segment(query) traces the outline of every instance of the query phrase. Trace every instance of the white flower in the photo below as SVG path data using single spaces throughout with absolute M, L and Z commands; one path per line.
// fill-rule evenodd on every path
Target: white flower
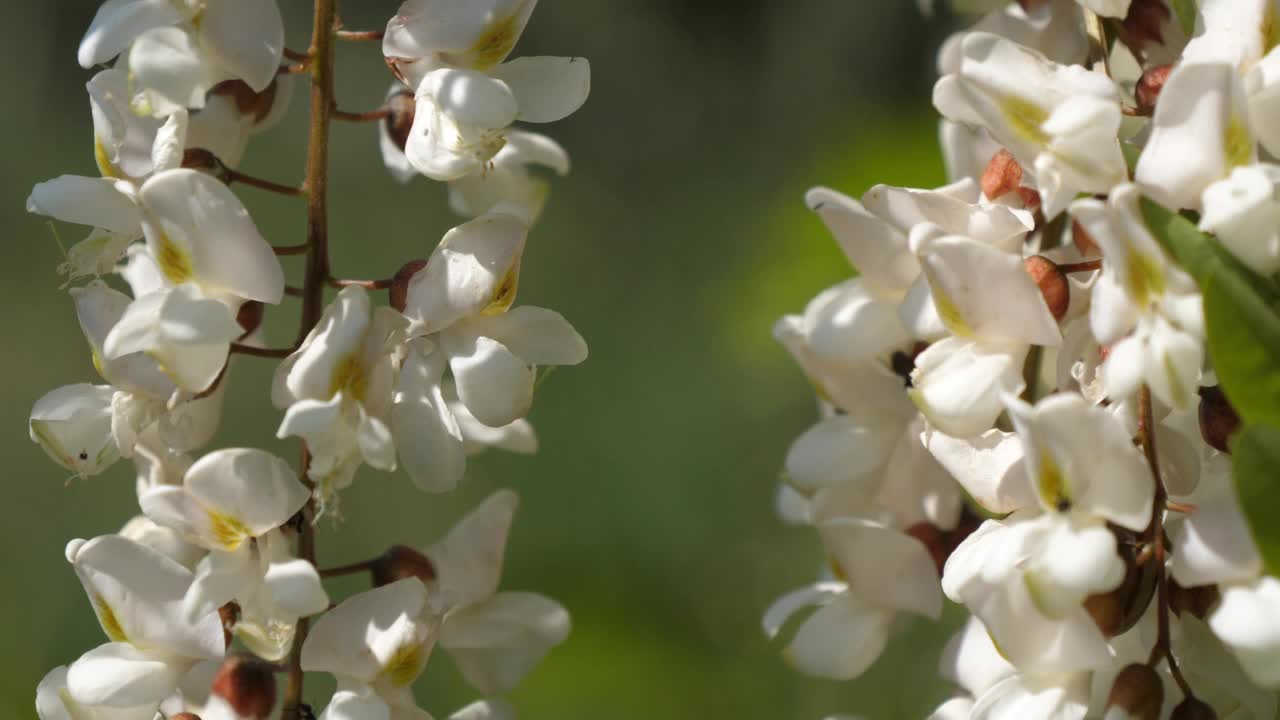
M 549 191 L 549 183 L 531 172 L 531 166 L 546 167 L 561 176 L 569 173 L 569 158 L 567 152 L 555 141 L 543 135 L 519 131 L 512 131 L 506 134 L 506 144 L 492 159 L 486 172 L 466 176 L 452 181 L 449 186 L 450 207 L 459 214 L 470 217 L 477 217 L 493 211 L 510 213 L 532 226 L 541 213 Z
M 281 438 L 293 435 L 306 439 L 315 454 L 308 474 L 317 484 L 317 496 L 323 500 L 350 484 L 356 468 L 363 462 L 386 471 L 396 469 L 396 448 L 388 423 L 395 379 L 395 350 L 403 341 L 404 317 L 388 307 L 373 309 L 367 291 L 355 285 L 342 289 L 298 350 L 277 368 L 272 393 L 274 404 L 287 411 L 277 433 Z
M 550 310 L 528 306 L 511 309 L 518 287 L 520 256 L 528 229 L 518 218 L 500 213 L 491 213 L 449 231 L 424 267 L 409 280 L 404 314 L 410 321 L 410 336 L 433 334 L 449 364 L 460 400 L 478 421 L 492 427 L 503 427 L 527 415 L 532 402 L 537 366 L 578 364 L 587 358 L 586 343 L 561 315 Z
M 109 0 L 100 7 L 80 45 L 78 57 L 82 67 L 89 68 L 120 56 L 132 79 L 134 89 L 130 103 L 135 113 L 163 117 L 186 108 L 202 108 L 207 91 L 222 80 L 238 78 L 260 92 L 274 79 L 281 60 L 284 44 L 283 22 L 275 0 L 221 0 L 207 4 L 188 1 L 160 2 L 153 0 Z
M 1117 135 L 1121 119 L 1118 89 L 1108 77 L 1077 66 L 1055 64 L 1036 51 L 989 33 L 970 33 L 962 42 L 963 58 L 957 71 L 940 79 L 934 89 L 934 105 L 949 120 L 985 127 L 1001 145 L 1010 151 L 1026 171 L 1034 173 L 1045 217 L 1055 217 L 1080 192 L 1105 192 L 1128 177 Z
M 67 545 L 66 556 L 76 570 L 101 625 L 110 642 L 86 653 L 68 668 L 67 691 L 74 703 L 129 708 L 157 704 L 176 688 L 183 675 L 198 661 L 221 659 L 224 651 L 223 628 L 217 612 L 189 620 L 181 611 L 182 599 L 193 579 L 189 570 L 155 551 L 119 536 L 103 536 L 89 541 L 74 540 Z
M 863 674 L 884 650 L 896 612 L 903 611 L 938 619 L 942 609 L 935 565 L 925 546 L 913 538 L 873 520 L 849 517 L 829 520 L 818 526 L 838 580 L 822 582 L 791 592 L 775 602 L 764 615 L 764 630 L 771 639 L 776 638 L 791 616 L 808 607 L 819 608 L 803 621 L 784 651 L 784 657 L 802 673 L 837 679 L 851 679 Z
M 115 462 L 120 454 L 111 432 L 112 417 L 111 406 L 114 391 L 108 386 L 77 384 L 59 388 L 41 397 L 32 408 L 29 424 L 29 432 L 32 440 L 40 445 L 53 460 L 79 477 L 84 478 L 99 474 Z
M 1211 456 L 1206 463 L 1195 492 L 1185 497 L 1185 501 L 1194 505 L 1195 511 L 1178 521 L 1170 522 L 1171 541 L 1169 570 L 1173 578 L 1184 587 L 1232 583 L 1246 583 L 1255 579 L 1262 570 L 1262 561 L 1250 532 L 1248 521 L 1241 510 L 1232 478 L 1229 457 L 1210 450 Z M 1157 448 L 1161 447 L 1164 437 L 1157 437 Z M 1162 470 L 1168 475 L 1167 465 L 1162 459 Z
M 1045 2 L 1028 3 L 1026 8 L 1020 3 L 1004 2 L 993 8 L 980 20 L 965 31 L 952 35 L 941 47 L 938 54 L 938 68 L 940 76 L 958 72 L 962 61 L 961 43 L 968 32 L 982 32 L 997 35 L 1042 53 L 1051 61 L 1064 64 L 1078 64 L 1086 58 L 1088 51 L 1088 39 L 1085 33 L 1080 5 L 1076 0 L 1049 0 Z M 984 164 L 994 154 L 994 150 L 983 159 Z
M 1200 220 L 1200 229 L 1214 233 L 1224 246 L 1245 264 L 1262 275 L 1269 276 L 1280 270 L 1280 205 L 1277 201 L 1276 186 L 1280 179 L 1280 167 L 1269 163 L 1237 168 L 1227 177 L 1208 186 L 1202 196 L 1203 213 Z
M 590 66 L 584 58 L 532 57 L 503 62 L 520 37 L 536 0 L 487 0 L 464 3 L 435 0 L 407 0 L 388 24 L 382 49 L 393 67 L 398 69 L 415 91 L 415 119 L 404 150 L 408 161 L 418 171 L 436 180 L 454 180 L 482 170 L 506 143 L 505 129 L 517 120 L 540 123 L 551 122 L 567 117 L 585 102 L 590 86 Z
M 200 617 L 236 599 L 242 613 L 233 630 L 256 654 L 271 660 L 282 659 L 288 650 L 297 619 L 323 611 L 330 602 L 311 563 L 290 557 L 287 539 L 277 530 L 304 506 L 310 494 L 283 460 L 260 450 L 234 449 L 216 451 L 200 459 L 186 473 L 182 486 L 160 486 L 139 497 L 142 508 L 153 521 L 180 532 L 188 541 L 212 552 L 197 566 L 195 579 L 184 597 L 183 608 L 188 618 Z
M 427 583 L 432 605 L 444 615 L 438 639 L 470 684 L 488 695 L 509 692 L 554 648 L 566 639 L 571 625 L 568 612 L 553 600 L 537 593 L 498 591 L 509 529 L 519 500 L 513 491 L 502 490 L 489 497 L 455 525 L 445 537 L 423 552 L 435 569 L 435 578 Z
M 416 578 L 405 579 L 352 596 L 320 617 L 308 635 L 302 649 L 301 666 L 304 671 L 330 673 L 337 678 L 339 688 L 324 716 L 332 719 L 364 717 L 392 717 L 391 713 L 409 713 L 409 717 L 421 717 L 410 687 L 425 667 L 437 638 L 438 618 L 433 614 L 424 585 Z
M 1222 600 L 1208 618 L 1211 629 L 1239 660 L 1247 675 L 1257 684 L 1270 689 L 1280 688 L 1280 595 L 1280 581 L 1268 575 L 1250 583 L 1222 587 Z
M 1141 383 L 1147 383 L 1156 397 L 1176 410 L 1187 407 L 1194 398 L 1204 356 L 1204 322 L 1201 298 L 1191 277 L 1171 262 L 1144 224 L 1138 206 L 1138 190 L 1133 184 L 1116 186 L 1106 203 L 1089 198 L 1072 204 L 1071 214 L 1097 242 L 1103 253 L 1103 269 L 1095 285 L 1090 310 L 1091 327 L 1098 343 L 1112 346 L 1103 368 L 1103 380 L 1108 393 L 1119 400 L 1137 391 Z
M 180 533 L 171 528 L 160 525 L 144 515 L 137 515 L 130 519 L 118 532 L 120 536 L 152 549 L 176 562 L 192 571 L 205 554 L 205 549 L 187 542 Z

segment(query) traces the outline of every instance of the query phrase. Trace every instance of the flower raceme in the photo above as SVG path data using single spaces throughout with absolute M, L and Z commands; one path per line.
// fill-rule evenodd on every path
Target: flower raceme
M 325 571 L 316 564 L 317 518 L 324 512 L 339 521 L 338 499 L 364 465 L 388 472 L 404 466 L 417 488 L 439 494 L 462 484 L 468 458 L 491 446 L 523 454 L 537 451 L 538 440 L 529 419 L 539 367 L 578 364 L 587 358 L 586 342 L 558 312 L 515 303 L 525 245 L 548 197 L 549 184 L 533 166 L 568 174 L 569 154 L 556 141 L 519 125 L 557 121 L 583 105 L 589 90 L 589 64 L 581 58 L 508 58 L 536 3 L 409 0 L 379 33 L 344 32 L 334 0 L 317 0 L 311 51 L 288 50 L 276 0 L 105 0 L 85 35 L 77 55 L 82 66 L 100 68 L 87 84 L 97 176 L 64 175 L 33 187 L 28 211 L 89 229 L 60 265 L 99 383 L 71 383 L 37 399 L 28 422 L 31 439 L 78 479 L 102 475 L 122 457 L 133 461 L 140 511 L 117 534 L 70 542 L 65 550 L 107 642 L 47 674 L 35 692 L 41 720 L 191 718 L 233 720 L 304 716 L 303 681 L 310 672 L 332 673 L 341 681 L 321 717 L 427 718 L 411 688 L 437 643 L 451 653 L 469 685 L 488 697 L 509 692 L 569 634 L 568 611 L 540 593 L 499 591 L 504 552 L 518 497 L 500 489 L 423 553 L 393 544 L 416 560 L 392 581 L 378 571 L 371 591 L 332 600 L 325 578 L 386 564 L 380 559 Z M 333 116 L 380 121 L 379 146 L 391 174 L 401 181 L 419 173 L 448 183 L 449 205 L 469 221 L 447 233 L 424 261 L 413 261 L 384 281 L 342 280 L 329 264 L 325 163 L 310 163 L 304 184 L 289 187 L 238 170 L 252 138 L 282 117 L 297 75 L 306 75 L 325 102 L 312 119 L 310 155 L 323 157 Z M 277 436 L 299 438 L 305 451 L 299 469 L 264 449 L 215 446 L 238 354 L 279 360 L 269 396 L 280 415 Z M 340 111 L 330 73 L 334 39 L 381 39 L 395 82 L 384 107 L 364 114 Z M 231 186 L 238 183 L 310 202 L 305 245 L 271 244 Z M 272 348 L 263 315 L 299 296 L 303 306 L 296 344 Z M 511 720 L 515 711 L 501 699 L 480 699 L 449 716 L 458 720 Z M 308 255 L 302 286 L 286 287 L 288 255 Z M 288 670 L 289 683 L 277 692 L 279 670 Z M 385 305 L 373 291 L 390 290 Z
M 964 630 L 944 649 L 941 673 L 958 691 L 930 715 L 937 719 L 1273 717 L 1280 680 L 1278 567 L 1266 520 L 1237 498 L 1276 473 L 1250 446 L 1275 448 L 1274 413 L 1236 410 L 1280 374 L 1270 355 L 1246 372 L 1238 357 L 1251 357 L 1276 328 L 1277 182 L 1270 137 L 1280 122 L 1273 105 L 1274 3 L 1057 0 L 955 2 L 953 10 L 982 17 L 942 45 L 933 95 L 950 184 L 934 189 L 874 187 L 857 200 L 825 187 L 811 190 L 805 202 L 820 216 L 858 275 L 819 293 L 800 315 L 783 317 L 773 332 L 812 384 L 821 417 L 788 448 L 776 503 L 785 522 L 815 528 L 826 559 L 817 583 L 781 597 L 765 614 L 765 631 L 800 672 L 847 681 L 865 673 L 891 641 L 896 615 L 938 617 L 941 594 L 970 612 Z

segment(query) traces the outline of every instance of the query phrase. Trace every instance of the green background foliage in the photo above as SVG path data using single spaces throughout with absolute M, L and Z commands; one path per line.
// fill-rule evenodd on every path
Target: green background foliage
M 908 622 L 881 662 L 857 683 L 838 683 L 801 677 L 789 669 L 759 631 L 759 616 L 775 597 L 813 579 L 822 561 L 813 532 L 782 526 L 771 508 L 778 469 L 788 442 L 815 418 L 810 390 L 769 332 L 774 320 L 850 273 L 845 260 L 801 199 L 808 186 L 822 183 L 857 195 L 875 182 L 930 186 L 944 180 L 928 96 L 934 49 L 945 33 L 907 2 L 582 0 L 542 3 L 516 54 L 574 54 L 592 60 L 595 90 L 583 111 L 549 129 L 573 154 L 574 174 L 557 183 L 525 256 L 520 302 L 560 309 L 591 343 L 591 359 L 545 382 L 533 414 L 543 450 L 533 458 L 489 454 L 472 462 L 463 491 L 443 498 L 419 494 L 404 476 L 363 471 L 342 501 L 343 524 L 321 523 L 320 565 L 362 560 L 392 543 L 427 544 L 495 487 L 513 486 L 523 498 L 509 550 L 504 588 L 542 591 L 573 611 L 574 633 L 512 696 L 526 719 L 817 718 L 840 711 L 876 718 L 920 718 L 948 692 L 935 673 L 938 652 L 957 614 L 942 625 Z M 0 69 L 8 101 L 0 119 L 6 153 L 1 165 L 6 341 L 0 347 L 6 488 L 0 519 L 7 588 L 1 595 L 0 717 L 33 717 L 34 687 L 42 674 L 103 640 L 79 585 L 62 555 L 66 540 L 116 531 L 137 510 L 129 462 L 89 481 L 70 483 L 25 436 L 24 420 L 37 397 L 58 385 L 97 380 L 55 268 L 60 256 L 46 222 L 23 211 L 31 184 L 62 173 L 92 174 L 91 120 L 74 49 L 97 4 L 88 0 L 48 0 L 0 5 L 8 60 Z M 399 187 L 382 169 L 372 127 L 338 124 L 333 140 L 333 265 L 347 277 L 386 277 L 408 257 L 425 257 L 454 219 L 445 205 L 443 188 L 424 179 Z M 296 445 L 273 440 L 280 414 L 268 404 L 269 361 L 241 357 L 233 369 L 219 446 L 249 445 L 295 456 Z M 284 125 L 252 144 L 243 170 L 289 183 L 302 175 L 306 107 L 299 92 Z M 377 46 L 342 46 L 337 86 L 345 109 L 370 109 L 380 102 L 388 81 Z M 238 190 L 267 238 L 278 245 L 301 242 L 304 217 L 297 201 Z M 417 688 L 423 705 L 440 715 L 475 698 L 440 653 Z M 395 10 L 395 0 L 346 2 L 350 28 L 376 28 Z M 269 336 L 277 344 L 292 338 L 297 307 L 288 300 L 268 316 Z M 304 47 L 308 26 L 303 0 L 279 0 L 290 22 L 291 47 Z M 331 587 L 336 599 L 361 588 L 346 578 Z M 330 682 L 311 683 L 311 699 L 322 704 Z M 80 229 L 61 226 L 63 242 L 79 240 Z M 286 271 L 296 278 L 300 261 L 285 259 Z

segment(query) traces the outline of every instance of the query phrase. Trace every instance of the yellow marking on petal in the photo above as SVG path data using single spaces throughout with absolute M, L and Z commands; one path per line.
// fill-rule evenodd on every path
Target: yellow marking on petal
M 973 330 L 965 320 L 959 308 L 951 297 L 944 292 L 936 283 L 930 283 L 934 304 L 938 314 L 944 325 L 952 334 L 962 338 L 968 338 L 973 336 Z
M 1034 606 L 1044 616 L 1050 618 L 1057 618 L 1057 614 L 1051 611 L 1052 605 L 1049 599 L 1050 589 L 1043 586 L 1034 572 L 1023 572 L 1023 581 Z
M 122 179 L 123 173 L 112 163 L 105 147 L 101 140 L 95 137 L 94 148 L 94 157 L 101 174 L 104 178 L 113 179 Z
M 95 348 L 91 352 L 91 357 L 93 366 L 100 376 L 102 376 L 104 380 L 106 379 L 105 362 L 100 353 Z
M 335 367 L 333 373 L 329 390 L 330 397 L 342 392 L 352 399 L 358 402 L 363 402 L 367 392 L 368 378 L 358 354 L 353 353 L 342 359 Z
M 1070 487 L 1060 467 L 1051 455 L 1046 451 L 1042 451 L 1040 455 L 1040 466 L 1037 481 L 1037 488 L 1041 498 L 1046 506 L 1059 512 L 1066 512 L 1070 510 L 1072 503 Z
M 518 9 L 514 13 L 490 25 L 481 35 L 473 46 L 463 54 L 470 59 L 473 68 L 480 70 L 486 70 L 500 63 L 511 51 L 519 35 L 518 20 L 522 10 Z
M 1165 288 L 1165 276 L 1159 262 L 1154 258 L 1134 250 L 1130 250 L 1127 257 L 1126 289 L 1140 307 L 1146 307 L 1153 303 L 1158 297 L 1164 294 Z
M 1047 145 L 1050 140 L 1049 136 L 1040 128 L 1048 118 L 1048 112 L 1034 103 L 1015 97 L 1010 96 L 1000 100 L 999 107 L 1005 118 L 1017 135 L 1026 142 L 1038 145 Z
M 113 642 L 129 642 L 128 637 L 114 610 L 100 594 L 94 593 L 90 598 L 100 623 L 107 637 Z
M 1170 354 L 1164 353 L 1161 360 L 1167 375 L 1171 396 L 1175 409 L 1183 409 L 1189 404 L 1191 395 L 1181 378 Z
M 161 231 L 160 235 L 157 262 L 162 272 L 169 281 L 177 285 L 187 282 L 194 277 L 194 270 L 191 256 L 186 250 L 172 241 L 167 234 Z
M 63 452 L 55 437 L 51 434 L 49 426 L 43 421 L 32 420 L 29 425 L 31 432 L 35 435 L 39 445 L 57 462 L 70 469 L 76 470 L 76 460 Z
M 1261 32 L 1264 42 L 1264 55 L 1272 49 L 1280 45 L 1280 27 L 1277 27 L 1275 5 L 1268 3 L 1261 30 Z
M 216 541 L 228 551 L 233 551 L 239 548 L 243 541 L 252 536 L 251 532 L 244 524 L 234 517 L 212 510 L 208 510 L 211 531 Z
M 1239 115 L 1233 113 L 1224 133 L 1223 145 L 1226 162 L 1226 172 L 1240 166 L 1249 165 L 1253 154 L 1253 140 L 1250 133 L 1243 120 Z
M 419 675 L 426 661 L 423 645 L 419 643 L 411 643 L 398 648 L 378 675 L 395 687 L 405 687 L 412 683 Z
M 495 291 L 488 305 L 481 311 L 481 315 L 490 316 L 498 315 L 507 311 L 514 303 L 518 289 L 520 264 L 518 260 L 510 267 Z

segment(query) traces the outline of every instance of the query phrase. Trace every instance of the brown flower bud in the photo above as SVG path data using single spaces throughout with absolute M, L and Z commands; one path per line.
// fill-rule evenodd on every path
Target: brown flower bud
M 260 93 L 255 91 L 245 82 L 237 79 L 225 81 L 214 86 L 210 91 L 210 95 L 229 97 L 236 105 L 238 112 L 242 115 L 252 117 L 255 124 L 260 124 L 270 115 L 275 102 L 278 89 L 278 81 L 274 80 Z
M 1015 191 L 1021 186 L 1023 175 L 1023 169 L 1011 153 L 1005 149 L 1001 149 L 991 159 L 981 178 L 981 188 L 986 197 L 993 200 Z
M 241 609 L 237 602 L 232 601 L 220 607 L 218 611 L 223 627 L 224 641 L 226 647 L 230 647 L 232 640 L 234 627 L 240 617 Z
M 1205 442 L 1219 451 L 1229 453 L 1229 441 L 1231 436 L 1237 432 L 1240 426 L 1240 418 L 1219 386 L 1199 388 L 1200 403 L 1198 414 L 1201 433 Z
M 383 120 L 385 129 L 393 142 L 400 150 L 404 150 L 415 118 L 416 106 L 414 94 L 408 91 L 403 91 L 394 94 L 386 100 L 385 105 L 389 112 L 388 116 Z
M 1105 637 L 1115 637 L 1127 631 L 1137 624 L 1149 606 L 1156 593 L 1159 578 L 1158 563 L 1148 559 L 1143 563 L 1138 562 L 1138 546 L 1136 533 L 1112 527 L 1112 531 L 1117 537 L 1117 550 L 1126 567 L 1126 573 L 1120 587 L 1108 593 L 1091 595 L 1084 601 L 1084 607 Z
M 270 716 L 274 708 L 277 694 L 275 668 L 262 660 L 247 655 L 232 655 L 226 659 L 215 677 L 212 687 L 212 693 L 226 700 L 239 716 L 248 720 L 264 720 Z
M 1217 715 L 1213 708 L 1206 703 L 1195 698 L 1187 698 L 1174 708 L 1169 720 L 1217 720 Z
M 945 532 L 931 523 L 922 522 L 908 528 L 905 533 L 923 544 L 932 558 L 940 577 L 946 562 L 951 552 L 950 543 Z
M 1173 65 L 1163 65 L 1150 68 L 1143 73 L 1135 88 L 1135 96 L 1137 103 L 1137 110 L 1142 115 L 1148 116 L 1153 114 L 1160 94 L 1172 69 Z
M 416 577 L 425 582 L 435 579 L 436 573 L 433 563 L 424 555 L 411 547 L 395 544 L 373 562 L 370 567 L 374 585 L 379 587 L 409 577 Z
M 242 338 L 256 331 L 261 326 L 265 311 L 265 306 L 263 302 L 250 300 L 243 303 L 237 313 L 237 322 L 244 332 Z
M 1116 708 L 1124 710 L 1130 720 L 1158 720 L 1164 701 L 1164 690 L 1163 683 L 1158 673 L 1149 666 L 1135 663 L 1127 666 L 1119 673 L 1112 687 L 1107 703 L 1107 709 Z
M 169 716 L 169 720 L 201 720 L 200 717 L 192 713 L 184 712 Z
M 209 150 L 200 148 L 189 148 L 184 151 L 182 164 L 183 168 L 193 169 L 219 176 L 224 167 L 220 160 Z
M 1055 320 L 1060 321 L 1065 317 L 1070 305 L 1070 287 L 1065 275 L 1055 263 L 1042 256 L 1037 255 L 1029 257 L 1024 260 L 1024 267 L 1039 288 L 1049 309 Z
M 1186 588 L 1171 579 L 1169 583 L 1170 593 L 1170 608 L 1179 615 L 1187 613 L 1202 620 L 1206 618 L 1221 597 L 1219 589 L 1216 585 L 1203 585 Z
M 399 312 L 404 312 L 407 304 L 407 295 L 410 282 L 416 274 L 427 266 L 428 260 L 417 259 L 408 262 L 399 269 L 395 275 L 389 290 L 389 298 L 390 306 Z
M 915 367 L 915 359 L 928 347 L 928 343 L 922 342 L 916 342 L 909 351 L 895 351 L 890 358 L 890 368 L 892 372 L 902 378 L 908 388 L 912 386 L 911 375 Z
M 1080 223 L 1072 219 L 1072 240 L 1078 251 L 1087 258 L 1095 258 L 1101 255 L 1096 242 Z
M 1119 33 L 1120 38 L 1141 60 L 1143 48 L 1148 44 L 1164 44 L 1163 26 L 1171 17 L 1171 12 L 1163 0 L 1133 0 L 1126 16 L 1122 22 Z

